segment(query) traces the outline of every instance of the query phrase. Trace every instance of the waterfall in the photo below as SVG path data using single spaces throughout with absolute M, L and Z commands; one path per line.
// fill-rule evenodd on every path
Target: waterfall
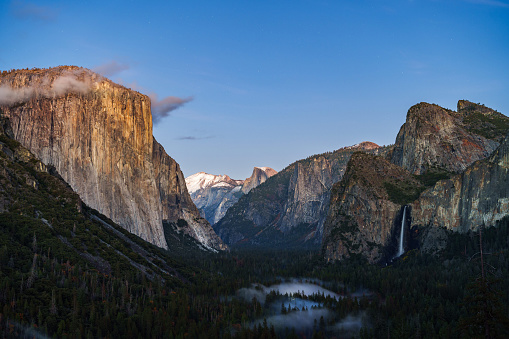
M 399 246 L 398 252 L 396 256 L 396 257 L 400 257 L 403 253 L 404 255 L 404 230 L 406 215 L 406 210 L 407 206 L 404 206 L 404 210 L 401 224 L 401 228 Z

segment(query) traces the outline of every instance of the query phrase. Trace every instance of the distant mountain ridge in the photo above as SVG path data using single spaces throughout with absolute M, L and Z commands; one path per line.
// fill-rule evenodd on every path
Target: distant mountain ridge
M 278 172 L 269 167 L 255 167 L 250 177 L 244 180 L 236 180 L 232 179 L 227 175 L 216 175 L 200 172 L 192 175 L 186 178 L 186 184 L 191 197 L 203 217 L 213 224 L 217 223 L 225 214 L 228 208 L 237 202 L 240 197 L 267 180 Z
M 191 194 L 195 193 L 199 190 L 202 190 L 211 187 L 230 187 L 232 188 L 243 184 L 245 180 L 236 180 L 232 179 L 227 175 L 217 175 L 209 174 L 204 172 L 200 172 L 185 178 L 188 191 Z
M 250 191 L 266 181 L 269 178 L 278 172 L 269 167 L 254 167 L 253 171 L 251 176 L 244 181 L 241 190 L 245 195 Z
M 238 246 L 271 247 L 319 247 L 321 243 L 323 228 L 329 205 L 330 190 L 333 184 L 340 180 L 346 168 L 347 163 L 351 155 L 357 151 L 371 152 L 377 154 L 385 153 L 389 150 L 370 142 L 364 142 L 359 144 L 334 151 L 312 156 L 294 163 L 290 165 L 244 196 L 226 212 L 225 216 L 217 223 L 212 226 L 227 245 Z

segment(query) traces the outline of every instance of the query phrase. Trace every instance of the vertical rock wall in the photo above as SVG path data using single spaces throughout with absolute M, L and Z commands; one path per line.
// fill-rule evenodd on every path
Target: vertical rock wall
M 331 195 L 331 202 L 326 222 L 325 221 L 322 248 L 326 260 L 336 260 L 348 257 L 352 254 L 361 254 L 373 262 L 380 260 L 382 255 L 382 248 L 387 245 L 393 231 L 394 221 L 401 209 L 401 204 L 395 202 L 387 190 L 388 186 L 399 185 L 418 190 L 421 185 L 413 175 L 404 169 L 391 163 L 382 157 L 361 153 L 354 153 L 349 161 L 347 170 L 342 180 L 333 187 Z
M 493 225 L 509 213 L 509 138 L 506 138 L 495 152 L 489 158 L 476 162 L 463 172 L 447 180 L 440 181 L 433 187 L 423 192 L 419 198 L 412 206 L 413 224 L 427 226 L 442 226 L 454 231 L 463 232 L 476 229 L 482 225 L 488 226 Z
M 173 221 L 184 216 L 183 208 L 188 208 L 187 218 L 193 221 L 195 208 L 186 189 L 182 174 L 176 162 L 166 154 L 162 148 L 153 138 L 150 99 L 146 96 L 116 84 L 88 70 L 76 67 L 58 67 L 45 70 L 23 70 L 10 72 L 0 78 L 0 87 L 13 90 L 12 95 L 19 95 L 19 101 L 3 103 L 2 109 L 11 122 L 15 139 L 25 146 L 45 164 L 54 166 L 58 172 L 80 196 L 86 204 L 104 214 L 131 232 L 160 247 L 167 248 L 162 226 L 163 218 Z M 211 230 L 210 225 L 206 223 L 202 226 Z M 219 244 L 220 240 L 216 239 L 212 243 Z
M 391 162 L 406 169 L 415 174 L 423 174 L 431 167 L 438 167 L 449 171 L 458 173 L 464 170 L 471 164 L 490 155 L 499 144 L 496 140 L 489 139 L 480 134 L 466 123 L 468 118 L 463 111 L 457 112 L 451 111 L 434 104 L 420 103 L 410 108 L 407 114 L 406 122 L 401 128 L 397 136 L 393 152 L 390 158 Z M 486 113 L 479 112 L 482 118 Z

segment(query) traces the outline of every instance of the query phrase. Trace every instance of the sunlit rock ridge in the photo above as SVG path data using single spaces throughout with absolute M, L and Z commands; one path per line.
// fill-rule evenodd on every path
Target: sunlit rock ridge
M 215 175 L 202 172 L 197 173 L 185 178 L 187 187 L 193 201 L 199 210 L 202 216 L 212 224 L 217 223 L 225 214 L 228 209 L 238 201 L 240 197 L 267 180 L 270 177 L 278 173 L 270 167 L 255 167 L 250 177 L 244 180 L 236 180 L 232 179 L 227 175 Z
M 266 181 L 269 178 L 278 173 L 270 167 L 255 167 L 253 170 L 252 175 L 244 181 L 241 189 L 244 194 L 246 194 L 250 191 Z
M 187 191 L 184 178 L 179 166 L 153 137 L 152 128 L 151 101 L 147 96 L 126 88 L 86 69 L 73 66 L 62 66 L 48 69 L 18 70 L 3 73 L 0 79 L 0 105 L 6 117 L 10 119 L 15 139 L 28 149 L 46 165 L 53 166 L 86 204 L 102 213 L 129 231 L 162 248 L 167 248 L 163 230 L 163 221 L 176 222 L 180 219 L 187 220 L 186 232 L 207 247 L 217 249 L 224 246 L 206 220 L 201 218 Z

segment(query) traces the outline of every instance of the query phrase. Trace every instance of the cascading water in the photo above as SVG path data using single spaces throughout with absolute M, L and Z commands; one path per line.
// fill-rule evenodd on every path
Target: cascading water
M 404 210 L 401 225 L 400 237 L 399 246 L 398 252 L 396 256 L 396 257 L 400 257 L 403 253 L 404 255 L 404 229 L 406 217 L 406 210 L 407 206 L 404 206 Z

